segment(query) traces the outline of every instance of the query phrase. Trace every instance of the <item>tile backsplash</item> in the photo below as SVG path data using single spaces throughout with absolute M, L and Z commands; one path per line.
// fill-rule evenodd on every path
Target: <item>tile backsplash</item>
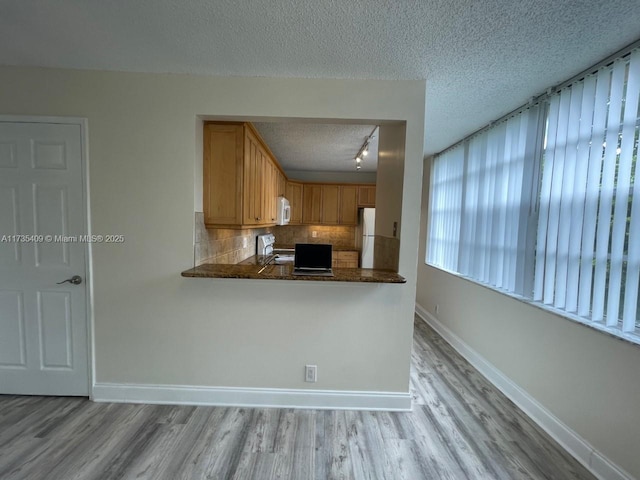
M 272 230 L 276 238 L 276 245 L 281 245 L 292 246 L 296 243 L 330 243 L 335 246 L 344 247 L 351 247 L 355 248 L 356 242 L 356 226 L 301 225 L 274 226 Z M 315 230 L 317 237 L 312 237 Z
M 292 246 L 296 243 L 330 243 L 336 246 L 356 248 L 356 226 L 329 226 L 293 225 L 258 228 L 236 229 L 207 229 L 204 224 L 204 216 L 202 212 L 195 212 L 195 221 L 194 267 L 204 263 L 227 264 L 235 264 L 250 257 L 256 253 L 256 237 L 261 234 L 273 232 L 276 237 L 276 245 Z M 316 238 L 312 233 L 316 231 Z
M 398 273 L 399 265 L 400 240 L 397 238 L 387 237 L 379 235 L 375 235 L 374 252 L 374 269 L 390 270 Z
M 195 212 L 195 230 L 194 263 L 195 266 L 205 263 L 226 264 L 235 264 L 250 257 L 256 253 L 256 236 L 262 234 L 274 231 L 271 227 L 263 228 L 231 229 L 207 229 L 204 224 L 204 216 L 202 212 Z

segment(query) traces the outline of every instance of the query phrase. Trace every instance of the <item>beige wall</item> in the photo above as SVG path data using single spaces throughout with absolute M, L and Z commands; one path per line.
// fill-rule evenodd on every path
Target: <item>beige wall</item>
M 194 265 L 194 201 L 199 195 L 194 179 L 199 175 L 201 150 L 198 116 L 295 117 L 305 118 L 399 120 L 407 121 L 406 154 L 403 195 L 419 198 L 422 167 L 425 82 L 409 82 L 200 77 L 12 68 L 0 68 L 0 111 L 6 114 L 72 116 L 88 117 L 92 232 L 125 234 L 125 244 L 98 244 L 93 249 L 96 381 L 116 383 L 297 388 L 407 392 L 416 276 L 416 245 L 419 229 L 419 204 L 403 202 L 402 250 L 399 272 L 409 280 L 405 285 L 389 285 L 181 278 L 180 272 Z M 318 384 L 303 383 L 303 368 L 306 363 L 318 364 Z
M 403 188 L 404 159 L 405 155 L 404 148 L 404 141 L 406 130 L 404 125 L 395 124 L 393 125 L 380 125 L 379 130 L 379 144 L 376 197 L 376 211 L 375 234 L 393 238 L 393 223 L 398 222 L 397 238 L 400 238 L 400 220 L 402 213 L 403 197 L 401 193 Z
M 379 179 L 376 190 L 376 210 L 374 248 L 374 268 L 397 271 L 399 263 L 401 231 L 402 225 L 403 187 L 405 147 L 404 142 L 406 128 L 404 124 L 394 124 L 392 125 L 380 125 L 379 130 L 379 145 L 377 178 Z M 396 226 L 396 231 L 394 235 L 394 222 Z
M 429 180 L 427 163 L 425 167 L 424 189 L 416 302 L 433 315 L 467 344 L 527 392 L 561 421 L 615 463 L 640 479 L 640 457 L 637 452 L 640 436 L 640 347 L 625 342 L 424 264 L 426 235 L 426 214 Z M 435 315 L 435 304 L 439 304 L 439 314 Z

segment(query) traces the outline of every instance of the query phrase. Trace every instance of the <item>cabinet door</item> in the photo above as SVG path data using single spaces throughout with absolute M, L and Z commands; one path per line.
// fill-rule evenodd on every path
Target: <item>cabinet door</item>
M 358 251 L 334 251 L 332 259 L 332 266 L 335 268 L 358 268 Z
M 357 251 L 346 251 L 342 253 L 341 261 L 343 268 L 358 268 L 358 259 L 359 255 Z
M 265 207 L 264 223 L 273 224 L 276 222 L 277 205 L 278 177 L 278 170 L 270 157 L 266 157 L 266 167 L 265 190 L 266 194 L 265 203 Z
M 262 214 L 260 222 L 262 224 L 270 222 L 272 214 L 271 210 L 272 184 L 272 170 L 269 158 L 263 155 L 262 174 L 262 184 L 263 188 L 262 193 Z
M 303 220 L 303 187 L 301 183 L 293 182 L 286 182 L 286 186 L 285 197 L 290 201 L 291 215 L 290 224 L 301 224 Z
M 308 224 L 320 224 L 322 220 L 322 185 L 317 185 L 305 184 L 303 187 L 303 223 Z
M 247 225 L 253 225 L 262 223 L 264 198 L 262 185 L 264 162 L 264 156 L 262 149 L 257 140 L 249 130 L 245 137 L 244 183 L 243 184 L 244 214 L 243 223 Z
M 340 220 L 340 185 L 322 185 L 322 215 L 321 220 L 322 224 L 332 225 L 333 224 L 338 224 Z
M 276 167 L 278 182 L 277 197 L 284 196 L 287 198 L 286 195 L 286 178 L 278 168 Z
M 375 207 L 376 187 L 375 185 L 364 185 L 358 187 L 358 207 Z
M 242 125 L 229 125 L 205 124 L 204 130 L 203 161 L 203 206 L 205 223 L 209 225 L 236 225 L 242 222 L 243 153 L 244 130 Z
M 354 186 L 340 186 L 340 224 L 345 225 L 357 225 L 357 199 L 358 187 Z

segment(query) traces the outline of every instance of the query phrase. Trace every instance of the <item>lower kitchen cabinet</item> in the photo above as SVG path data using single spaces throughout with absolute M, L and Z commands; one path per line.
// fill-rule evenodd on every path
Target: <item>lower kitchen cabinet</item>
M 332 260 L 332 268 L 358 268 L 359 252 L 357 251 L 333 251 Z

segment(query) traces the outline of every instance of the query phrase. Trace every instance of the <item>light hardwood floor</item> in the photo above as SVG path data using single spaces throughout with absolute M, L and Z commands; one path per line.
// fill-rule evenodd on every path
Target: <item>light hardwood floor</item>
M 411 378 L 414 405 L 411 413 L 138 405 L 93 403 L 83 398 L 0 396 L 0 480 L 141 479 L 229 479 L 246 480 L 289 479 L 294 480 L 317 479 L 435 479 L 517 479 L 590 479 L 594 478 L 489 383 L 441 338 L 420 320 L 416 320 Z

